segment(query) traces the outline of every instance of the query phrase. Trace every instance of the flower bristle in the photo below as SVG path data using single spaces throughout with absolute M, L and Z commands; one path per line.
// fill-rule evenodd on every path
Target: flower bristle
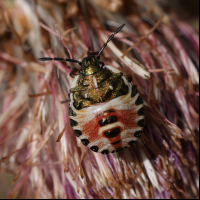
M 174 11 L 164 9 L 168 1 L 155 1 L 139 0 L 125 1 L 119 0 L 107 1 L 92 0 L 78 1 L 67 0 L 51 1 L 15 1 L 0 1 L 0 152 L 0 189 L 0 197 L 7 198 L 82 198 L 113 199 L 145 198 L 199 198 L 199 64 L 199 36 L 188 23 L 179 18 Z M 77 140 L 69 123 L 68 111 L 69 103 L 61 104 L 64 100 L 69 99 L 69 89 L 73 80 L 70 76 L 71 67 L 80 68 L 77 64 L 54 60 L 43 62 L 36 60 L 42 57 L 57 57 L 80 60 L 86 57 L 89 46 L 94 51 L 99 51 L 108 38 L 120 25 L 126 23 L 122 31 L 111 41 L 102 53 L 102 60 L 107 64 L 119 69 L 125 74 L 130 74 L 133 78 L 132 83 L 136 86 L 144 101 L 146 113 L 146 125 L 142 136 L 135 146 L 114 154 L 105 155 L 94 153 Z M 6 188 L 2 185 L 11 175 L 12 179 Z

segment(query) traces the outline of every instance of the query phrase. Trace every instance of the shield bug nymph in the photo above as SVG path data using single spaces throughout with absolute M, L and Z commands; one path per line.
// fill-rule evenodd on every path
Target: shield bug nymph
M 39 58 L 38 61 L 47 61 L 52 60 L 73 62 L 78 64 L 81 66 L 79 70 L 75 69 L 69 74 L 73 77 L 75 77 L 70 90 L 70 103 L 69 110 L 70 122 L 75 134 L 81 141 L 84 145 L 89 147 L 92 151 L 104 154 L 117 152 L 125 149 L 131 146 L 135 145 L 136 141 L 141 137 L 143 128 L 145 125 L 145 111 L 143 101 L 136 88 L 136 86 L 131 84 L 131 77 L 125 77 L 122 72 L 111 66 L 105 66 L 103 62 L 100 61 L 100 57 L 104 49 L 107 45 L 114 37 L 126 24 L 123 24 L 109 37 L 107 41 L 98 52 L 92 52 L 88 51 L 88 57 L 84 58 L 81 62 L 77 60 L 60 58 Z

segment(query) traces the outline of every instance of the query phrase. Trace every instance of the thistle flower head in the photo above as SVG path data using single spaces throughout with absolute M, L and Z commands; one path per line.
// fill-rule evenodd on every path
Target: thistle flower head
M 143 0 L 123 1 L 119 0 L 105 1 L 92 0 L 78 1 L 65 0 L 53 1 L 35 1 L 16 0 L 0 2 L 0 94 L 0 150 L 1 154 L 0 177 L 0 196 L 11 198 L 124 198 L 198 198 L 199 186 L 198 154 L 199 111 L 199 37 L 193 29 L 173 12 L 164 12 L 167 1 L 149 1 Z M 99 51 L 110 35 L 123 23 L 127 23 L 124 28 L 107 46 L 103 52 L 103 61 L 106 65 L 110 65 L 133 77 L 132 83 L 136 86 L 144 101 L 146 113 L 146 125 L 142 136 L 135 146 L 114 154 L 104 155 L 93 152 L 77 140 L 69 124 L 68 109 L 68 104 L 60 104 L 64 100 L 69 99 L 68 93 L 73 80 L 70 76 L 71 68 L 78 68 L 77 64 L 59 61 L 38 62 L 37 57 L 60 57 L 70 59 L 83 60 L 87 55 L 88 47 L 93 51 Z M 2 180 L 7 179 L 12 174 L 12 181 L 7 194 Z

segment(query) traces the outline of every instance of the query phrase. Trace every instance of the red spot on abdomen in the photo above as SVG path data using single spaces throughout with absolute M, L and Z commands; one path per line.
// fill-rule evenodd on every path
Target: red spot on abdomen
M 113 145 L 111 144 L 122 139 L 121 137 L 121 133 L 123 130 L 134 129 L 138 127 L 137 122 L 135 122 L 135 118 L 136 120 L 138 116 L 138 113 L 133 110 L 115 110 L 115 112 L 110 112 L 102 113 L 102 115 L 96 116 L 89 122 L 88 123 L 84 125 L 82 133 L 84 134 L 82 135 L 87 135 L 89 142 L 94 142 L 98 140 L 100 141 L 102 137 L 104 137 L 109 140 L 110 144 L 115 148 L 121 147 L 122 145 L 122 140 L 119 144 L 115 145 Z M 99 125 L 99 121 L 103 118 L 108 116 L 117 116 L 117 122 L 121 122 L 123 124 L 124 128 L 118 126 L 114 126 L 110 129 L 110 128 L 105 130 L 104 132 L 110 130 L 118 127 L 120 128 L 120 132 L 116 137 L 110 138 L 106 137 L 103 132 L 101 136 L 98 135 L 98 133 L 100 128 L 103 128 Z M 105 127 L 109 125 L 106 125 L 102 127 Z

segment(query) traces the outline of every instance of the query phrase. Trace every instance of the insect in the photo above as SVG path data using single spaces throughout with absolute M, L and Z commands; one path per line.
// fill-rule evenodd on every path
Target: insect
M 107 45 L 114 37 L 126 24 L 123 24 L 110 36 L 99 52 L 92 52 L 88 51 L 88 57 L 84 58 L 81 63 L 77 60 L 58 58 L 39 58 L 40 61 L 56 60 L 61 61 L 63 60 L 79 64 L 81 67 L 78 74 L 75 73 L 79 70 L 75 69 L 69 74 L 75 77 L 70 90 L 70 104 L 68 113 L 70 117 L 70 122 L 75 134 L 81 141 L 84 145 L 89 147 L 92 151 L 104 154 L 112 153 L 120 151 L 135 145 L 136 141 L 141 137 L 143 128 L 145 125 L 145 111 L 143 101 L 136 88 L 136 86 L 131 84 L 131 76 L 124 76 L 122 72 L 111 66 L 104 66 L 104 63 L 100 61 L 100 57 L 104 49 Z

